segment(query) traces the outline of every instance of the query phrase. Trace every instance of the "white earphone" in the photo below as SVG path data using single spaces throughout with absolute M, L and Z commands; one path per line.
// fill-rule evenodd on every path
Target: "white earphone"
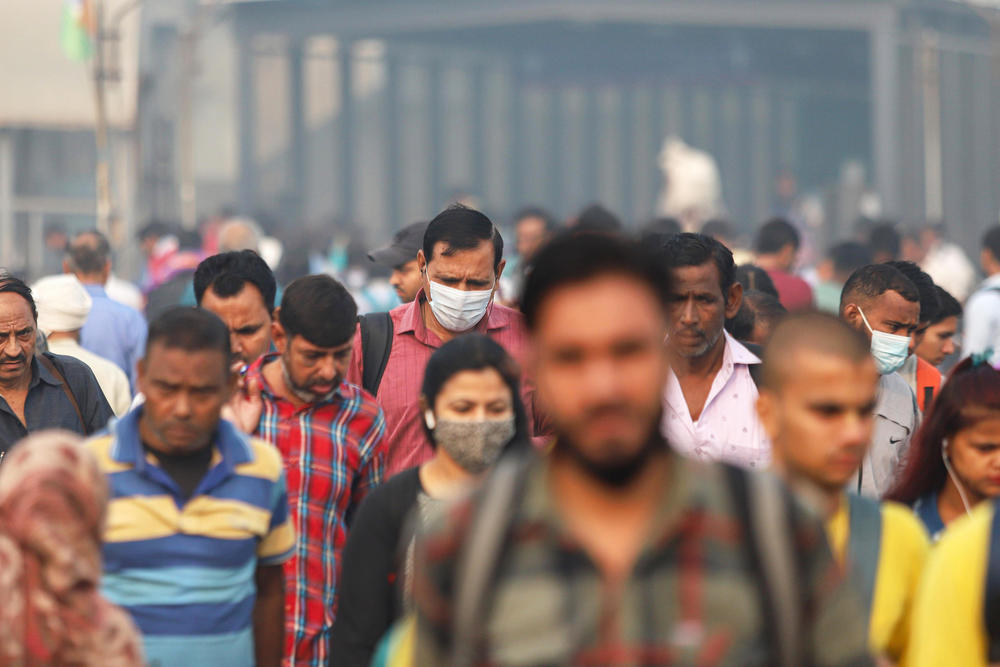
M 949 441 L 947 438 L 943 440 L 942 451 L 942 458 L 948 474 L 958 491 L 967 514 L 971 513 L 970 506 L 962 484 L 955 473 L 950 463 L 948 452 L 949 446 Z
M 436 426 L 436 420 L 434 414 L 429 408 L 424 414 L 425 422 L 428 428 L 433 431 Z

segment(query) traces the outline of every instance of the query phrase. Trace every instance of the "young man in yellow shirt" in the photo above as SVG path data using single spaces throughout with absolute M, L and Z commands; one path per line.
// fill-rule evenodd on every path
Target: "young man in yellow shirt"
M 987 606 L 999 612 L 1000 580 L 990 587 L 989 580 L 1000 575 L 1000 561 L 991 565 L 990 561 L 1000 559 L 1000 549 L 993 547 L 997 501 L 988 501 L 977 506 L 968 517 L 962 517 L 949 526 L 928 560 L 915 603 L 909 644 L 911 657 L 907 664 L 911 667 L 936 667 L 940 665 L 984 666 L 1000 661 L 1000 642 L 990 640 L 990 635 L 997 636 L 999 627 L 991 634 L 987 627 L 989 617 L 996 626 L 1000 620 L 1000 614 L 987 612 Z
M 844 487 L 855 478 L 871 440 L 879 377 L 869 351 L 869 342 L 831 315 L 812 313 L 789 316 L 776 328 L 766 349 L 757 410 L 772 442 L 774 466 L 795 491 L 827 518 L 827 533 L 835 556 L 847 569 L 869 617 L 869 642 L 874 655 L 893 662 L 905 661 L 908 651 L 909 624 L 912 602 L 929 547 L 928 539 L 918 519 L 905 506 L 849 496 Z

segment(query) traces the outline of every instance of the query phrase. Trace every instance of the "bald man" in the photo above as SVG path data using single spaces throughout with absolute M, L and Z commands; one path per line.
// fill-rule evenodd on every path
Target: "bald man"
M 911 605 L 930 544 L 918 519 L 904 506 L 846 494 L 845 486 L 853 481 L 868 449 L 874 424 L 879 378 L 866 338 L 832 315 L 815 313 L 790 316 L 778 325 L 765 351 L 757 411 L 772 443 L 774 468 L 804 500 L 826 517 L 828 538 L 837 560 L 845 566 L 868 615 L 870 649 L 877 655 L 898 664 L 906 655 Z

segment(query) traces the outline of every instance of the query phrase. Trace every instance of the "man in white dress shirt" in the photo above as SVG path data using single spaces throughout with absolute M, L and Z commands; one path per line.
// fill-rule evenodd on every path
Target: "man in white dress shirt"
M 687 233 L 675 236 L 664 245 L 660 255 L 671 274 L 673 296 L 670 311 L 670 332 L 667 344 L 672 364 L 665 393 L 663 433 L 673 448 L 682 454 L 705 461 L 722 461 L 748 468 L 764 468 L 770 464 L 771 446 L 754 408 L 759 392 L 749 369 L 762 361 L 724 330 L 725 319 L 735 315 L 742 301 L 742 286 L 735 280 L 735 266 L 732 253 L 718 241 L 704 235 Z
M 76 277 L 70 273 L 41 278 L 33 287 L 32 291 L 38 313 L 37 321 L 38 327 L 46 336 L 49 352 L 74 357 L 90 367 L 115 415 L 119 417 L 129 410 L 132 398 L 128 379 L 123 370 L 113 362 L 89 351 L 79 345 L 80 331 L 90 312 L 92 303 L 91 297 Z

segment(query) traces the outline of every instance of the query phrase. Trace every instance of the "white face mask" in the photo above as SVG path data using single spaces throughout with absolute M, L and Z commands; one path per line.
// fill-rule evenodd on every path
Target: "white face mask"
M 492 289 L 477 291 L 465 291 L 428 280 L 430 290 L 429 301 L 433 313 L 438 322 L 447 330 L 458 333 L 470 330 L 480 322 L 485 314 L 492 297 Z
M 873 330 L 860 307 L 858 309 L 866 326 L 871 333 L 871 352 L 876 364 L 878 372 L 882 375 L 888 375 L 900 369 L 904 364 L 909 354 L 910 336 L 901 336 Z

